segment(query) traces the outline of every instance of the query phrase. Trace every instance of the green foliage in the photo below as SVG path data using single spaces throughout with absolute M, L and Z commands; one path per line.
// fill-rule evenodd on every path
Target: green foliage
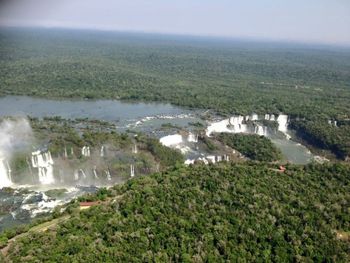
M 201 136 L 200 135 L 199 140 L 204 143 L 206 147 L 209 152 L 212 152 L 218 149 L 218 148 L 213 142 L 211 139 L 205 136 Z
M 109 194 L 112 199 L 108 202 L 91 208 L 76 214 L 53 230 L 45 233 L 31 233 L 25 238 L 19 239 L 10 247 L 7 259 L 13 262 L 25 262 L 29 257 L 31 262 L 237 262 L 348 262 L 350 258 L 348 253 L 349 243 L 336 238 L 337 231 L 350 231 L 348 207 L 350 200 L 350 166 L 341 164 L 313 165 L 302 167 L 289 165 L 285 173 L 275 172 L 272 165 L 262 163 L 232 164 L 221 163 L 216 165 L 198 165 L 174 168 L 170 171 L 136 179 L 114 187 Z M 113 190 L 115 197 L 110 195 Z
M 146 142 L 146 146 L 147 150 L 151 152 L 160 163 L 163 167 L 173 166 L 177 164 L 178 163 L 182 163 L 184 162 L 184 158 L 180 151 L 164 146 L 156 139 L 151 138 L 147 138 L 145 144 Z
M 297 131 L 297 135 L 311 144 L 316 146 L 320 148 L 329 150 L 336 154 L 338 158 L 345 159 L 350 156 L 350 123 L 346 122 L 340 123 L 339 127 L 332 125 L 328 124 L 326 119 L 320 120 L 309 121 L 303 120 L 297 121 L 293 121 L 290 126 Z M 326 125 L 323 124 L 327 123 Z
M 97 98 L 170 102 L 174 104 L 189 107 L 211 109 L 222 115 L 232 114 L 271 113 L 278 114 L 283 111 L 294 119 L 301 117 L 313 123 L 318 119 L 334 119 L 340 122 L 350 118 L 350 52 L 346 49 L 313 48 L 296 45 L 245 43 L 225 41 L 213 41 L 157 36 L 150 37 L 142 35 L 132 34 L 56 30 L 36 30 L 2 29 L 0 33 L 0 95 L 14 94 L 47 97 L 98 99 Z M 329 134 L 320 132 L 315 136 L 312 129 L 308 129 L 312 136 L 304 136 L 312 144 L 317 136 L 323 143 L 328 143 Z M 348 137 L 341 136 L 331 148 L 343 155 L 344 149 L 337 147 L 345 144 Z M 327 121 L 318 122 L 320 129 L 327 130 Z M 337 133 L 346 135 L 342 125 Z M 344 154 L 349 155 L 348 146 Z
M 49 197 L 53 198 L 57 198 L 63 196 L 67 191 L 67 189 L 52 189 L 45 191 L 45 195 L 47 195 Z
M 26 154 L 17 154 L 12 158 L 11 162 L 11 166 L 12 168 L 15 172 L 20 174 L 21 173 L 27 172 L 28 166 L 28 162 L 27 158 L 28 158 Z
M 281 153 L 268 138 L 254 134 L 238 134 L 223 133 L 216 135 L 217 139 L 225 144 L 238 151 L 247 157 L 253 160 L 270 162 L 279 160 L 283 157 Z
M 105 201 L 110 194 L 110 191 L 105 188 L 100 188 L 96 193 L 92 194 L 88 194 L 78 197 L 78 201 L 81 202 L 92 202 L 100 200 L 101 201 Z
M 190 122 L 189 125 L 197 128 L 204 128 L 205 127 L 203 123 L 199 122 Z

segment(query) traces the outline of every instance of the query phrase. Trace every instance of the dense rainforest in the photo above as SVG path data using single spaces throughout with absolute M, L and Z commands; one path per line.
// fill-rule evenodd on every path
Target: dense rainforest
M 248 162 L 244 164 L 224 163 L 213 165 L 198 164 L 189 167 L 177 166 L 165 172 L 130 180 L 122 185 L 118 185 L 108 190 L 102 188 L 93 200 L 100 199 L 102 203 L 80 212 L 77 201 L 71 203 L 64 212 L 67 219 L 44 233 L 30 233 L 12 242 L 3 261 L 14 262 L 350 262 L 350 220 L 349 213 L 350 195 L 350 166 L 345 164 L 335 164 L 298 166 L 288 165 L 284 173 L 278 171 L 272 164 Z M 85 200 L 92 200 L 90 196 L 86 196 Z
M 0 95 L 23 95 L 65 98 L 80 98 L 95 99 L 100 98 L 167 102 L 187 107 L 211 109 L 223 115 L 260 113 L 285 113 L 289 115 L 298 134 L 311 144 L 331 151 L 342 159 L 346 159 L 350 154 L 348 143 L 350 139 L 349 127 L 350 111 L 350 50 L 343 48 L 279 43 L 260 43 L 235 40 L 106 32 L 32 29 L 9 29 L 1 28 L 0 33 Z M 330 125 L 328 120 L 335 121 L 340 125 Z
M 252 160 L 261 161 L 271 162 L 276 161 L 282 159 L 282 154 L 271 141 L 271 140 L 265 137 L 254 134 L 240 134 L 220 133 L 215 137 L 220 141 L 232 148 L 238 151 L 245 156 Z
M 260 162 L 220 163 L 213 165 L 194 164 L 188 167 L 182 166 L 184 158 L 179 152 L 162 146 L 157 140 L 138 134 L 117 134 L 109 123 L 87 120 L 65 120 L 53 117 L 43 120 L 31 119 L 33 130 L 40 143 L 46 144 L 54 157 L 64 158 L 66 148 L 77 154 L 68 155 L 67 160 L 86 165 L 89 161 L 79 153 L 87 143 L 96 154 L 104 144 L 114 152 L 113 158 L 103 158 L 111 171 L 128 177 L 131 160 L 138 170 L 150 175 L 132 179 L 124 183 L 75 200 L 65 207 L 55 209 L 48 220 L 60 220 L 45 231 L 28 231 L 33 226 L 22 226 L 14 230 L 8 230 L 0 235 L 0 245 L 5 262 L 237 262 L 350 262 L 350 219 L 349 215 L 350 191 L 350 166 L 345 163 L 298 166 L 287 164 L 285 172 L 270 162 L 280 159 L 280 154 L 268 139 L 257 136 L 222 134 L 215 137 L 225 144 Z M 236 40 L 86 31 L 0 28 L 0 96 L 13 95 L 26 95 L 52 98 L 107 99 L 166 102 L 185 107 L 207 109 L 224 116 L 239 114 L 289 114 L 289 127 L 295 130 L 298 137 L 317 147 L 331 151 L 341 160 L 350 156 L 350 50 L 343 48 L 277 43 L 258 43 Z M 24 156 L 14 158 L 14 175 L 26 165 Z M 98 205 L 80 211 L 80 201 L 99 201 Z M 215 146 L 209 138 L 199 138 L 209 150 L 215 150 Z M 136 157 L 131 150 L 136 144 L 140 154 Z M 78 131 L 72 127 L 83 127 Z

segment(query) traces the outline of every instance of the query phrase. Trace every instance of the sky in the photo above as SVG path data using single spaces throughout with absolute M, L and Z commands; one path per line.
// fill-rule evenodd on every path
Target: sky
M 350 46 L 350 0 L 0 0 L 0 26 L 27 26 L 75 28 L 161 33 L 208 36 L 213 36 L 255 39 L 343 45 Z

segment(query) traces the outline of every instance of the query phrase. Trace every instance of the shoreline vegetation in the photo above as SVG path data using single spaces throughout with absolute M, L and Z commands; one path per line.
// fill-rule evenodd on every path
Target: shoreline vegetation
M 161 37 L 142 35 L 86 31 L 31 29 L 0 29 L 0 65 L 2 72 L 0 79 L 0 95 L 23 95 L 47 98 L 116 99 L 123 101 L 161 102 L 189 108 L 209 109 L 221 115 L 245 115 L 254 112 L 258 114 L 278 114 L 282 112 L 290 116 L 292 121 L 291 126 L 299 135 L 308 134 L 304 138 L 309 144 L 332 151 L 339 158 L 345 160 L 350 154 L 350 110 L 348 106 L 350 99 L 350 53 L 343 50 L 315 48 L 277 44 L 229 42 L 224 43 L 171 37 Z M 335 121 L 338 125 L 329 125 Z

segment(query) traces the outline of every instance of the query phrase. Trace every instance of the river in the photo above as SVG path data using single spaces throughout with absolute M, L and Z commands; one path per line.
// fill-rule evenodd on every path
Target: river
M 11 116 L 27 116 L 41 118 L 58 116 L 64 119 L 86 118 L 94 120 L 108 121 L 114 124 L 117 131 L 124 132 L 129 130 L 134 131 L 140 131 L 160 139 L 166 136 L 179 139 L 178 130 L 193 131 L 194 127 L 191 123 L 200 123 L 205 127 L 215 126 L 215 122 L 202 120 L 204 111 L 187 109 L 163 103 L 140 103 L 124 102 L 113 100 L 57 100 L 40 98 L 36 98 L 25 96 L 7 96 L 0 98 L 0 117 Z M 65 202 L 77 195 L 87 191 L 91 191 L 90 187 L 84 188 L 72 188 L 60 198 L 53 200 L 49 199 L 39 187 L 36 189 L 27 187 L 14 190 L 0 190 L 1 207 L 13 206 L 10 214 L 0 214 L 0 230 L 15 224 L 28 222 L 32 216 L 43 211 L 50 211 L 56 204 Z M 306 164 L 312 160 L 312 155 L 307 148 L 285 137 L 278 137 L 270 136 L 271 140 L 281 151 L 287 161 L 297 164 Z M 196 145 L 196 137 L 193 133 L 188 138 L 190 142 L 184 146 L 193 148 L 188 150 L 188 158 L 195 156 L 204 156 L 208 153 L 201 152 Z M 164 124 L 178 127 L 178 129 L 161 129 Z M 217 118 L 218 124 L 224 122 Z
M 202 111 L 186 109 L 169 104 L 159 103 L 123 102 L 115 100 L 56 100 L 41 98 L 36 98 L 25 96 L 7 96 L 0 98 L 0 116 L 28 116 L 41 118 L 46 117 L 60 116 L 65 119 L 85 118 L 108 121 L 114 123 L 118 131 L 123 132 L 127 130 L 133 130 L 140 131 L 151 134 L 165 124 L 171 124 L 186 129 L 191 129 L 190 123 L 199 122 L 205 125 L 205 123 L 200 117 Z M 286 160 L 296 164 L 306 164 L 312 159 L 312 155 L 308 149 L 302 145 L 293 141 L 281 138 L 271 138 L 272 142 L 281 150 Z M 168 134 L 161 134 L 164 136 Z

